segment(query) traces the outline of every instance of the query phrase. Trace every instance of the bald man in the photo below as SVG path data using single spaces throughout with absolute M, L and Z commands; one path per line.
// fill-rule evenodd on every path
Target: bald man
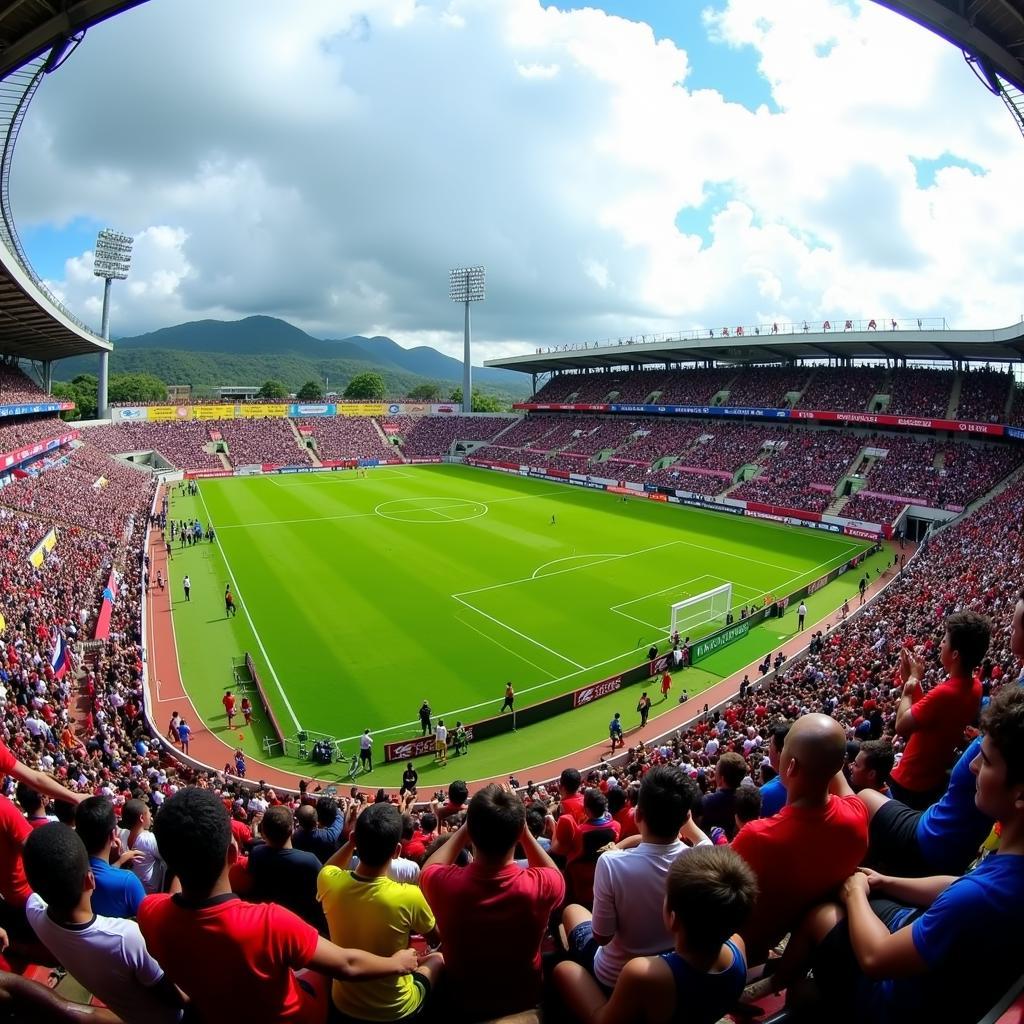
M 765 961 L 770 950 L 810 908 L 835 891 L 864 860 L 868 843 L 868 814 L 864 804 L 854 796 L 831 796 L 828 786 L 845 764 L 847 738 L 838 723 L 823 714 L 810 714 L 798 720 L 788 732 L 779 761 L 779 776 L 786 791 L 787 803 L 776 816 L 748 822 L 736 836 L 732 848 L 744 858 L 757 875 L 760 893 L 753 915 L 742 932 L 751 966 Z

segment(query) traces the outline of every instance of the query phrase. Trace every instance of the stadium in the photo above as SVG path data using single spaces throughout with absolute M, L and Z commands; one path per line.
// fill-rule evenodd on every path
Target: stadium
M 240 1011 L 256 1021 L 668 1021 L 881 1019 L 1007 1023 L 1024 1020 L 1024 950 L 1013 926 L 1024 909 L 1024 723 L 1021 524 L 1024 519 L 1024 323 L 971 330 L 900 312 L 749 322 L 548 345 L 484 363 L 528 380 L 530 396 L 500 413 L 397 393 L 370 400 L 237 397 L 110 402 L 109 287 L 129 275 L 131 238 L 105 231 L 94 271 L 106 284 L 102 329 L 89 327 L 34 270 L 13 220 L 9 184 L 16 144 L 37 90 L 101 25 L 145 1 L 27 2 L 0 11 L 3 150 L 0 178 L 0 525 L 4 554 L 0 607 L 3 793 L 0 797 L 0 990 L 10 1020 L 217 1021 Z M 1024 9 L 1019 0 L 879 0 L 954 45 L 1024 133 Z M 62 360 L 86 355 L 99 362 L 95 420 L 66 420 L 74 404 L 52 393 Z M 468 292 L 455 294 L 466 305 L 465 397 L 471 392 Z

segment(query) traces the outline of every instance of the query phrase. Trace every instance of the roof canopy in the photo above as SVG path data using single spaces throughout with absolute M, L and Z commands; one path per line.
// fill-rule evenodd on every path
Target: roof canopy
M 733 364 L 756 363 L 779 363 L 807 359 L 847 359 L 879 361 L 889 359 L 999 362 L 1024 360 L 1024 323 L 996 330 L 903 329 L 785 333 L 771 334 L 762 329 L 759 336 L 748 330 L 741 336 L 698 337 L 694 335 L 647 341 L 626 338 L 618 342 L 600 342 L 514 357 L 486 360 L 484 366 L 530 373 L 629 366 L 664 365 L 668 363 L 711 361 Z

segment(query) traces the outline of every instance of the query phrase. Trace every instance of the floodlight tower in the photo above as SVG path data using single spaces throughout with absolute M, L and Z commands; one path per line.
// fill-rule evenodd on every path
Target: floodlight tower
M 474 267 L 456 268 L 450 270 L 450 299 L 454 302 L 463 303 L 465 312 L 464 329 L 463 406 L 463 413 L 472 413 L 471 330 L 470 302 L 481 301 L 485 298 L 485 269 L 482 265 Z
M 111 283 L 113 279 L 126 280 L 130 267 L 133 242 L 133 237 L 103 228 L 98 234 L 95 248 L 94 265 L 94 275 L 104 279 L 104 288 L 101 331 L 104 339 L 109 341 L 110 333 L 109 327 Z M 109 352 L 105 350 L 100 353 L 100 370 L 98 378 L 97 417 L 103 420 L 107 416 L 108 396 Z

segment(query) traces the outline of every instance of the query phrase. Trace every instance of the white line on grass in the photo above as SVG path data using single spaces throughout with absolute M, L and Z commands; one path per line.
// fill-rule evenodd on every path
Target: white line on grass
M 219 530 L 215 529 L 216 541 L 225 565 L 226 570 L 233 583 L 238 602 L 242 607 L 256 641 L 273 678 L 279 693 L 292 719 L 296 732 L 301 731 L 301 726 L 285 693 L 278 676 L 252 619 L 248 608 L 241 593 L 221 542 Z M 203 506 L 208 527 L 212 524 L 212 520 L 200 485 L 198 495 Z
M 574 660 L 563 655 L 544 644 L 487 613 L 464 600 L 458 595 L 450 595 L 454 599 L 467 608 L 483 616 L 491 621 L 564 661 L 574 666 L 580 671 L 584 671 L 584 667 Z
M 553 674 L 516 651 L 503 644 L 495 638 L 484 632 L 459 616 L 455 616 L 456 620 L 460 622 L 487 640 L 495 644 L 507 652 L 520 659 L 547 676 L 551 679 L 555 678 Z
M 376 512 L 354 513 L 322 517 L 316 517 L 286 520 L 278 520 L 250 523 L 233 524 L 215 528 L 218 535 L 222 530 L 237 529 L 245 529 L 261 527 L 289 525 L 306 523 L 332 521 L 359 518 L 366 518 L 375 516 Z

